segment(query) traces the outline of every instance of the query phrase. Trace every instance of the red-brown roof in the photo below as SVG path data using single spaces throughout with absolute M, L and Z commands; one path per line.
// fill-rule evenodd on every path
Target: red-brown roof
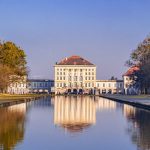
M 72 56 L 67 58 L 66 58 L 62 60 L 62 61 L 57 64 L 58 65 L 95 65 L 93 64 L 79 56 Z
M 136 72 L 140 70 L 138 66 L 134 66 L 130 68 L 129 69 L 123 76 L 130 76 L 134 74 Z

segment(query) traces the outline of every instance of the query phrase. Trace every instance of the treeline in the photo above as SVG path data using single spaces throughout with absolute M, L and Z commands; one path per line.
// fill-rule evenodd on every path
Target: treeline
M 17 81 L 24 77 L 28 73 L 27 70 L 26 63 L 27 65 L 26 59 L 26 55 L 24 51 L 25 50 L 23 50 L 15 44 L 12 42 L 8 41 L 6 42 L 0 42 L 0 92 L 6 92 L 7 87 L 12 83 Z
M 140 89 L 141 93 L 146 94 L 150 92 L 150 36 L 146 37 L 148 38 L 145 38 L 143 42 L 139 44 L 137 48 L 131 53 L 130 59 L 127 63 L 131 68 L 131 66 L 135 66 L 139 67 L 139 70 L 134 72 L 133 76 L 134 76 L 135 85 L 133 85 Z

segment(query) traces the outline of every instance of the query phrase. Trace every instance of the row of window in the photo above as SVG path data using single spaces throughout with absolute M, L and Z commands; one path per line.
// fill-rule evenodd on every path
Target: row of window
M 26 87 L 26 84 L 20 83 L 13 83 L 12 82 L 11 87 Z
M 69 69 L 69 71 L 69 72 L 74 71 L 75 72 L 79 71 L 82 72 L 83 70 L 88 71 L 94 71 L 94 69 Z M 57 71 L 64 71 L 68 70 L 68 69 L 57 68 Z
M 106 83 L 108 84 L 105 83 L 101 84 L 97 83 L 97 87 L 117 87 L 117 84 L 117 83 L 111 84 L 113 83 Z M 118 87 L 121 88 L 123 87 L 123 84 L 121 83 L 119 84 L 118 85 Z
M 78 83 L 76 82 L 72 83 L 70 82 L 69 81 L 68 86 L 64 83 L 57 83 L 57 87 L 63 88 L 61 87 L 66 87 L 66 86 L 71 88 L 72 87 L 83 87 L 83 83 L 82 82 Z M 85 87 L 90 87 L 88 88 L 93 87 L 94 87 L 94 83 L 85 83 Z
M 35 87 L 46 87 L 53 86 L 53 83 L 32 83 L 32 86 Z
M 85 72 L 85 75 L 95 75 L 95 73 L 93 72 Z M 66 75 L 66 72 L 57 72 L 57 75 Z M 77 75 L 79 73 L 75 72 L 74 71 L 74 75 Z M 72 75 L 71 71 L 70 73 L 69 71 L 69 75 Z M 80 73 L 80 75 L 83 75 L 83 73 Z
M 73 81 L 79 81 L 77 80 L 82 81 L 83 81 L 83 77 L 82 76 L 78 77 L 76 76 L 72 78 L 70 75 L 68 78 L 69 81 L 75 80 Z M 94 80 L 96 78 L 92 76 L 93 77 L 85 77 L 85 80 Z M 64 80 L 68 79 L 64 76 L 62 77 L 57 77 L 57 80 Z

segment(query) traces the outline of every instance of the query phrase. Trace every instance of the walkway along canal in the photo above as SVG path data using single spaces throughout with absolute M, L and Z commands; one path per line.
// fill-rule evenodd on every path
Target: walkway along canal
M 106 98 L 114 101 L 130 105 L 144 109 L 149 110 L 150 110 L 150 96 L 143 95 L 139 96 L 141 95 L 130 96 L 132 95 L 128 96 L 130 95 L 101 95 L 100 97 Z

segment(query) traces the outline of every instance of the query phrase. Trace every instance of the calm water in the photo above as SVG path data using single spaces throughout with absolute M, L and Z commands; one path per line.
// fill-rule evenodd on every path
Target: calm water
M 25 104 L 21 104 L 0 109 L 0 150 L 7 150 L 11 149 L 22 150 L 150 150 L 150 112 L 135 108 L 131 106 L 118 103 L 103 98 L 85 97 L 63 97 L 59 96 L 52 99 L 49 97 Z

